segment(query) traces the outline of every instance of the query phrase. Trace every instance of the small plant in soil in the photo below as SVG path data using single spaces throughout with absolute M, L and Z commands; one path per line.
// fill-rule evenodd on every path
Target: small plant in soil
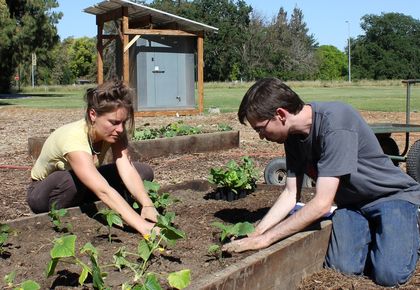
M 92 278 L 93 282 L 93 287 L 96 289 L 107 289 L 104 282 L 104 278 L 108 275 L 100 269 L 98 258 L 98 250 L 90 243 L 86 243 L 80 250 L 80 254 L 89 256 L 91 266 L 88 265 L 76 256 L 76 249 L 75 244 L 77 236 L 75 235 L 66 235 L 55 239 L 53 248 L 50 252 L 51 259 L 46 270 L 46 276 L 49 277 L 54 274 L 57 265 L 59 261 L 74 264 L 80 266 L 81 270 L 78 281 L 80 285 L 84 285 L 84 284 L 89 274 Z
M 152 201 L 154 206 L 160 213 L 164 213 L 167 207 L 173 203 L 177 201 L 171 197 L 169 193 L 159 193 L 160 186 L 158 183 L 150 181 L 145 180 L 144 185 L 146 189 L 148 192 L 149 196 Z
M 220 123 L 216 126 L 218 127 L 218 131 L 231 131 L 234 129 L 231 126 L 225 123 Z
M 256 188 L 256 182 L 258 179 L 258 172 L 255 167 L 252 159 L 247 156 L 244 156 L 240 165 L 233 160 L 228 161 L 225 167 L 221 168 L 211 168 L 210 171 L 209 182 L 217 185 L 215 196 L 216 199 L 233 200 L 245 196 Z
M 111 231 L 113 226 L 116 225 L 122 227 L 123 227 L 123 222 L 121 217 L 120 214 L 113 210 L 111 209 L 106 208 L 99 210 L 95 215 L 99 214 L 100 215 L 105 219 L 107 223 L 108 235 L 108 240 L 111 244 L 112 240 L 112 235 Z
M 226 225 L 222 223 L 218 222 L 213 222 L 212 225 L 213 226 L 221 230 L 220 237 L 220 242 L 223 243 L 230 239 L 235 238 L 235 239 L 241 237 L 245 236 L 250 233 L 252 233 L 255 229 L 253 225 L 251 223 L 247 222 L 241 222 L 234 224 L 230 225 Z
M 9 236 L 13 231 L 8 224 L 0 224 L 0 257 L 6 256 L 8 253 L 6 249 L 5 250 L 6 241 L 8 240 Z
M 177 121 L 179 122 L 171 123 L 166 126 L 158 128 L 138 128 L 134 131 L 133 140 L 144 140 L 171 137 L 187 135 L 191 135 L 198 134 L 202 132 L 201 128 L 187 125 L 182 122 L 184 121 Z M 144 126 L 146 127 L 150 125 L 148 122 Z
M 211 225 L 221 230 L 219 237 L 219 240 L 221 244 L 225 243 L 228 240 L 245 236 L 250 233 L 252 233 L 255 229 L 251 223 L 247 222 L 241 222 L 231 225 L 226 225 L 222 223 L 218 222 L 213 222 Z M 223 252 L 220 244 L 211 244 L 208 249 L 208 254 L 213 257 L 220 262 L 224 261 L 223 260 Z
M 209 254 L 212 258 L 213 257 L 220 262 L 224 261 L 223 260 L 223 252 L 220 245 L 216 244 L 211 244 L 208 249 L 208 256 Z
M 168 245 L 175 245 L 176 241 L 182 238 L 185 238 L 185 233 L 176 228 L 171 224 L 175 216 L 174 213 L 167 213 L 166 215 L 158 217 L 158 221 L 156 225 L 161 229 L 159 235 L 154 231 L 149 235 L 145 236 L 145 239 L 138 242 L 137 253 L 128 252 L 124 247 L 121 247 L 114 256 L 115 266 L 120 270 L 124 267 L 126 267 L 133 271 L 134 274 L 133 285 L 126 283 L 123 285 L 123 289 L 162 289 L 158 277 L 156 273 L 146 272 L 149 264 L 153 256 L 156 252 L 165 252 L 165 243 Z M 170 286 L 177 289 L 182 289 L 188 286 L 190 282 L 190 272 L 187 268 L 178 272 L 170 273 L 167 279 Z M 137 259 L 133 262 L 128 259 L 131 255 Z M 140 263 L 136 263 L 139 257 L 143 261 Z
M 60 209 L 56 209 L 56 203 L 54 202 L 51 207 L 50 212 L 49 210 L 48 215 L 50 218 L 54 228 L 57 232 L 67 232 L 71 231 L 72 227 L 73 226 L 69 223 L 63 223 L 61 219 L 66 215 L 68 211 L 64 208 Z
M 41 289 L 40 285 L 36 282 L 32 280 L 27 280 L 20 283 L 15 283 L 16 272 L 14 271 L 4 277 L 4 281 L 7 285 L 7 288 L 4 289 L 32 290 L 37 290 Z

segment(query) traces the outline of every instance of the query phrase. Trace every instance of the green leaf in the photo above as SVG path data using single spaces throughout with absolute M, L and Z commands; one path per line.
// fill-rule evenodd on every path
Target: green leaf
M 90 256 L 92 256 L 96 258 L 98 257 L 98 250 L 89 242 L 88 242 L 80 249 L 80 253 L 86 253 Z
M 148 260 L 150 257 L 151 253 L 151 249 L 147 241 L 145 240 L 140 240 L 138 244 L 137 251 L 139 255 L 144 261 L 148 261 Z
M 84 285 L 84 283 L 88 276 L 90 269 L 87 267 L 82 267 L 82 270 L 79 276 L 79 277 L 78 281 L 80 285 Z
M 213 254 L 217 253 L 220 249 L 220 246 L 216 244 L 211 244 L 213 245 L 210 245 L 208 249 L 208 253 L 213 255 Z
M 4 280 L 10 287 L 12 286 L 16 276 L 16 271 L 13 271 L 9 273 L 10 274 L 5 275 Z
M 158 281 L 158 280 L 154 274 L 148 274 L 146 278 L 146 280 L 144 284 L 142 289 L 147 290 L 162 290 L 162 289 Z
M 242 236 L 244 236 L 248 234 L 253 232 L 255 230 L 253 225 L 251 223 L 247 222 L 242 222 L 244 223 L 238 223 L 234 225 L 234 230 L 235 234 L 237 237 Z
M 58 262 L 58 258 L 55 258 L 50 260 L 47 266 L 46 273 L 47 278 L 53 275 L 55 271 L 56 266 Z
M 55 239 L 54 242 L 54 246 L 50 253 L 51 254 L 51 258 L 55 258 L 74 257 L 75 255 L 75 247 L 76 235 L 68 235 Z
M 158 192 L 160 188 L 160 185 L 158 183 L 146 180 L 143 181 L 144 185 L 144 186 L 147 191 Z
M 124 247 L 122 247 L 118 249 L 118 251 L 113 255 L 114 263 L 115 267 L 117 267 L 120 271 L 124 265 L 125 266 L 126 266 L 130 264 L 130 262 L 124 258 L 128 255 L 127 254 L 126 251 Z
M 121 227 L 123 226 L 123 222 L 121 216 L 119 214 L 115 213 L 108 215 L 107 217 L 108 225 L 109 223 L 111 227 L 113 224 L 117 225 Z
M 36 282 L 31 280 L 26 280 L 28 281 L 24 281 L 20 286 L 20 287 L 14 289 L 25 290 L 37 290 L 41 289 L 40 285 Z
M 191 273 L 189 269 L 185 269 L 177 272 L 170 273 L 168 277 L 168 281 L 170 286 L 175 288 L 178 289 L 183 289 L 187 287 L 190 284 L 191 280 Z

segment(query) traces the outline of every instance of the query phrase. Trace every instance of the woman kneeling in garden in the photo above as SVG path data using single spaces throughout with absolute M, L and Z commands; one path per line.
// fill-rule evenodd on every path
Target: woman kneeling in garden
M 87 106 L 85 118 L 75 122 L 67 124 L 57 129 L 48 137 L 36 162 L 31 172 L 32 182 L 28 189 L 28 204 L 34 213 L 48 212 L 54 203 L 57 209 L 80 205 L 100 199 L 108 206 L 119 213 L 126 222 L 140 233 L 144 235 L 150 233 L 157 219 L 157 212 L 144 187 L 142 179 L 153 181 L 153 171 L 150 166 L 137 162 L 131 162 L 128 153 L 128 132 L 134 127 L 134 116 L 132 102 L 133 98 L 132 91 L 120 81 L 111 81 L 98 86 L 96 89 L 88 89 L 85 96 Z M 127 203 L 129 192 L 142 206 L 141 216 Z M 114 163 L 102 165 L 105 153 L 111 146 Z

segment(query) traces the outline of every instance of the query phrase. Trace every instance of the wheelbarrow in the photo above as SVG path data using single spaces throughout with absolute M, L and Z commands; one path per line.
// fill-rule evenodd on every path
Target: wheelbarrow
M 406 118 L 405 123 L 377 123 L 369 124 L 376 136 L 381 146 L 384 153 L 388 155 L 396 166 L 399 166 L 400 162 L 406 162 L 406 172 L 418 182 L 420 182 L 420 140 L 416 140 L 410 147 L 410 132 L 420 132 L 420 125 L 410 123 L 410 107 L 411 89 L 414 84 L 420 83 L 420 79 L 410 79 L 408 80 L 403 80 L 402 83 L 406 84 Z M 264 169 L 264 178 L 266 183 L 268 184 L 285 185 L 287 175 L 286 164 L 286 159 L 283 157 L 279 157 L 271 160 Z M 394 133 L 405 133 L 405 144 L 401 153 L 398 145 L 391 135 Z M 312 187 L 315 185 L 315 181 L 308 176 L 304 174 L 303 183 L 303 187 Z

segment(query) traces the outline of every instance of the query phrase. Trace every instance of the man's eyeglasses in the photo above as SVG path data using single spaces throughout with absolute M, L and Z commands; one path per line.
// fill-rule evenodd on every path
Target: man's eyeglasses
M 254 130 L 259 134 L 263 133 L 263 131 L 264 133 L 266 129 L 272 118 L 268 120 L 267 121 L 265 124 L 265 125 L 258 127 L 254 127 Z

